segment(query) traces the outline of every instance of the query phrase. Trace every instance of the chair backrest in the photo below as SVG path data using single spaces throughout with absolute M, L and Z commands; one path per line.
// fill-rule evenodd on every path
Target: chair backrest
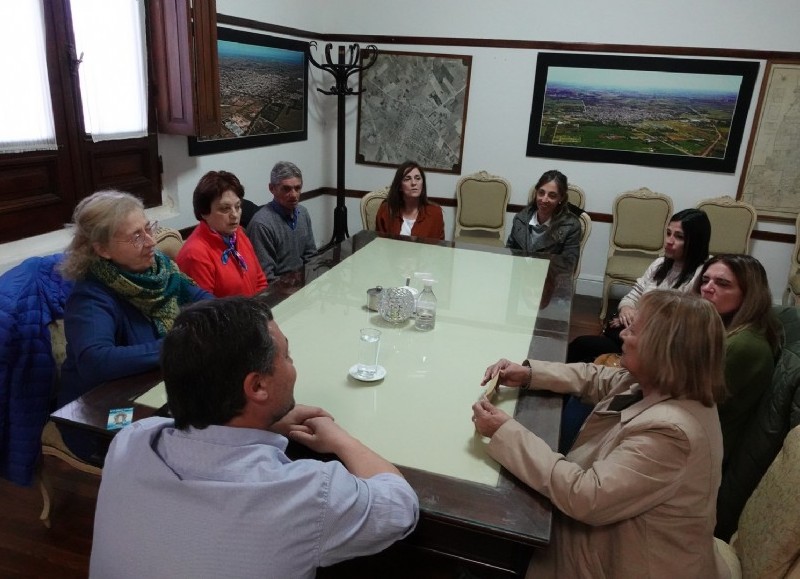
M 376 229 L 376 219 L 378 210 L 383 201 L 387 198 L 390 186 L 386 186 L 366 194 L 361 198 L 360 206 L 363 229 L 373 231 Z
M 240 223 L 241 227 L 246 228 L 252 218 L 255 214 L 261 207 L 252 201 L 246 198 L 241 198 L 241 205 L 242 209 L 241 212 Z
M 744 577 L 795 577 L 800 571 L 800 497 L 797 490 L 800 485 L 800 425 L 787 434 L 780 451 L 748 500 L 742 512 L 733 546 L 739 559 Z
M 792 261 L 790 265 L 789 277 L 791 277 L 798 273 L 800 269 L 800 214 L 799 212 L 795 224 L 795 232 L 796 238 L 794 248 L 792 255 Z
M 577 207 L 584 209 L 585 207 L 585 194 L 584 190 L 580 187 L 576 185 L 569 183 L 567 192 L 568 196 L 568 202 Z
M 787 284 L 784 291 L 783 300 L 784 305 L 800 305 L 800 276 L 797 275 L 800 270 L 800 212 L 795 220 L 795 233 L 796 237 L 790 263 L 790 269 L 787 278 Z
M 567 190 L 567 201 L 571 204 L 581 209 L 585 209 L 585 192 L 581 187 L 570 183 Z M 528 205 L 534 200 L 534 198 L 536 191 L 536 185 L 534 184 L 530 189 L 528 195 Z
M 582 212 L 579 217 L 581 224 L 581 228 L 580 247 L 579 256 L 573 276 L 573 294 L 574 292 L 574 287 L 577 281 L 578 276 L 580 272 L 582 259 L 586 243 L 591 233 L 592 227 L 592 222 L 591 218 L 587 212 Z
M 709 253 L 713 255 L 728 253 L 745 254 L 749 253 L 750 238 L 756 223 L 757 215 L 755 208 L 746 202 L 738 201 L 729 196 L 722 196 L 716 198 L 703 200 L 698 203 L 697 208 L 702 210 L 707 214 L 711 224 L 711 236 L 709 246 Z
M 506 209 L 511 191 L 511 187 L 508 181 L 501 177 L 489 174 L 485 170 L 463 177 L 457 182 L 456 193 L 457 205 L 455 229 L 455 237 L 461 235 L 463 231 L 483 231 L 495 234 L 502 240 L 505 230 L 505 221 Z
M 154 236 L 156 243 L 156 247 L 163 253 L 175 261 L 175 259 L 182 246 L 184 240 L 178 230 L 166 227 L 159 227 Z
M 664 233 L 670 217 L 673 213 L 672 200 L 664 194 L 654 192 L 646 188 L 640 189 L 623 193 L 617 196 L 613 204 L 613 223 L 610 238 L 609 257 L 620 250 L 636 251 L 651 254 L 655 256 L 661 252 L 664 241 Z

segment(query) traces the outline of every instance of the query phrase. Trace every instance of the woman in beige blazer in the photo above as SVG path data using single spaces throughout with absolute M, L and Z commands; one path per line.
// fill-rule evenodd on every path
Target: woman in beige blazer
M 527 360 L 521 366 L 504 359 L 486 369 L 484 384 L 498 372 L 500 385 L 546 390 L 578 396 L 596 405 L 567 456 L 554 452 L 549 445 L 483 397 L 473 407 L 473 420 L 479 433 L 490 438 L 488 453 L 526 484 L 550 499 L 557 509 L 550 546 L 532 558 L 527 577 L 658 578 L 710 578 L 724 575 L 725 566 L 717 558 L 713 540 L 716 495 L 721 475 L 722 440 L 715 402 L 723 396 L 724 328 L 714 307 L 695 296 L 656 289 L 642 297 L 635 323 L 623 331 L 622 369 L 586 364 L 561 364 Z

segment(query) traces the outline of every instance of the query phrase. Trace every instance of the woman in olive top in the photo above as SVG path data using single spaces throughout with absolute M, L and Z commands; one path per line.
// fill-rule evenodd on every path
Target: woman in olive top
M 748 255 L 720 254 L 709 259 L 703 266 L 694 290 L 715 306 L 723 321 L 727 332 L 725 373 L 727 397 L 718 407 L 724 444 L 723 471 L 732 452 L 738 445 L 746 426 L 753 415 L 763 394 L 771 384 L 775 361 L 780 346 L 781 334 L 779 324 L 772 312 L 772 300 L 765 270 L 759 261 Z

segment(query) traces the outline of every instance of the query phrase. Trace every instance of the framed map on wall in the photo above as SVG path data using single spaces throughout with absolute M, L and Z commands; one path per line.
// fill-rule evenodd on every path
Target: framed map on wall
M 463 139 L 466 120 L 472 56 L 380 51 L 375 64 L 360 74 L 356 163 L 395 167 L 407 160 L 413 160 L 427 170 L 460 175 L 463 149 Z
M 779 220 L 794 221 L 800 210 L 800 119 L 800 62 L 776 62 L 768 62 L 747 155 L 742 178 L 740 182 L 738 198 L 751 204 L 757 209 L 760 217 L 769 217 Z

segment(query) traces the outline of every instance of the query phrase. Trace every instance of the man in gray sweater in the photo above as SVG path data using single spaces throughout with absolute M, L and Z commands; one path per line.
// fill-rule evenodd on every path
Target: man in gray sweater
M 273 168 L 270 177 L 269 189 L 274 199 L 259 209 L 248 224 L 246 231 L 269 283 L 284 274 L 300 270 L 317 252 L 309 212 L 299 204 L 303 181 L 301 171 L 294 163 L 280 160 Z

